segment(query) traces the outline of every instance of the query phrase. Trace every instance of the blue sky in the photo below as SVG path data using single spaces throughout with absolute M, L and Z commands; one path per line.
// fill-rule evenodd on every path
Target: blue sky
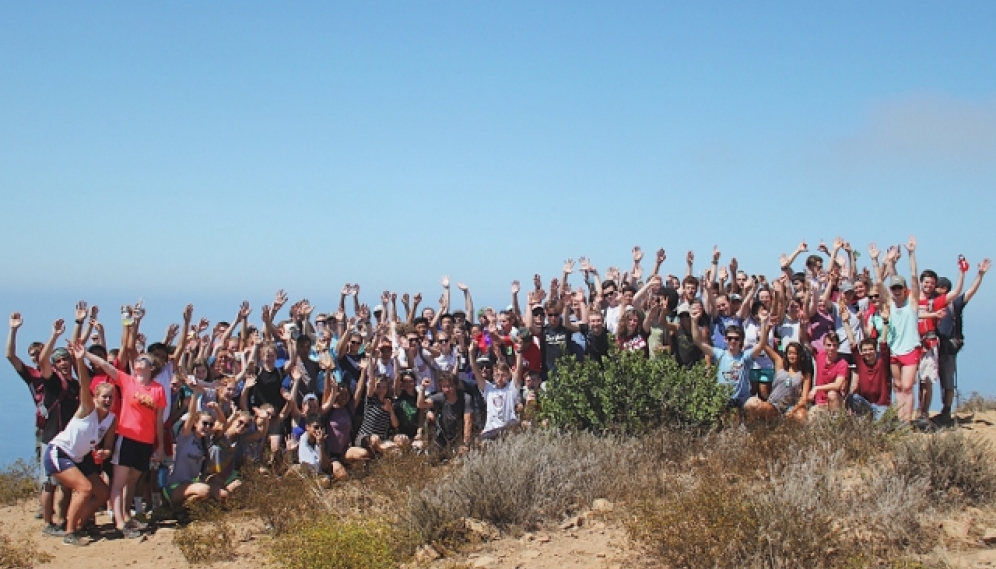
M 20 309 L 27 317 L 23 342 L 40 335 L 80 297 L 111 307 L 140 297 L 160 300 L 150 324 L 161 329 L 189 298 L 211 319 L 229 318 L 244 297 L 259 307 L 279 287 L 328 308 L 343 282 L 360 282 L 371 304 L 373 290 L 422 291 L 434 301 L 442 273 L 469 284 L 480 304 L 507 305 L 508 283 L 539 272 L 550 277 L 566 257 L 590 256 L 599 268 L 626 265 L 631 246 L 668 249 L 667 272 L 680 273 L 685 250 L 705 254 L 715 243 L 752 272 L 774 274 L 778 256 L 806 237 L 812 245 L 840 234 L 856 245 L 898 243 L 914 232 L 921 239 L 921 265 L 951 274 L 959 252 L 975 262 L 994 253 L 991 196 L 996 176 L 996 2 L 586 3 L 582 2 L 420 3 L 99 3 L 67 5 L 2 1 L 0 12 L 0 251 L 9 268 L 0 275 L 0 313 Z M 980 345 L 996 332 L 996 285 L 988 284 L 970 310 L 962 380 L 987 393 Z

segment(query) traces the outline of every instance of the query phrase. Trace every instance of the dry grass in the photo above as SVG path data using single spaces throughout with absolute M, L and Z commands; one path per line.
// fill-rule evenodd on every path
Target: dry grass
M 30 569 L 41 563 L 46 563 L 52 560 L 52 556 L 39 550 L 36 543 L 31 538 L 25 538 L 15 541 L 4 532 L 0 531 L 0 569 Z
M 223 519 L 207 521 L 196 521 L 174 533 L 173 541 L 190 564 L 209 564 L 214 562 L 235 559 L 235 533 L 231 526 Z
M 26 462 L 22 458 L 4 467 L 0 472 L 0 505 L 14 505 L 37 494 L 38 490 L 37 479 L 37 466 Z
M 959 404 L 957 411 L 961 413 L 970 413 L 990 411 L 996 410 L 996 398 L 983 396 L 977 392 L 972 392 L 966 399 Z
M 991 447 L 981 439 L 968 437 L 958 429 L 929 436 L 916 436 L 903 441 L 897 447 L 894 460 L 895 472 L 899 477 L 909 480 L 921 478 L 928 482 L 932 497 L 940 501 L 951 501 L 976 505 L 989 502 L 996 494 L 996 470 Z

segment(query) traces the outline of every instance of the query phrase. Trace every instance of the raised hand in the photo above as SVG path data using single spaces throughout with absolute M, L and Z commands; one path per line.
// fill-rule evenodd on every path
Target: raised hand
M 459 282 L 457 284 L 457 288 L 463 292 L 467 292 L 469 288 L 465 283 Z
M 661 248 L 656 252 L 656 258 L 655 260 L 658 265 L 662 264 L 666 259 L 666 254 L 665 249 Z
M 979 265 L 979 274 L 984 275 L 991 268 L 992 264 L 991 260 L 989 258 L 985 258 Z
M 174 323 L 175 324 L 170 324 L 166 330 L 166 338 L 175 338 L 178 334 L 180 329 L 179 325 Z
M 736 257 L 732 257 L 729 266 L 730 274 L 734 275 L 736 274 L 739 267 L 738 261 L 737 261 Z
M 355 297 L 359 294 L 360 290 L 360 286 L 358 283 L 354 283 L 351 288 L 351 295 Z
M 75 313 L 75 317 L 76 321 L 81 321 L 85 319 L 88 313 L 87 310 L 87 302 L 80 300 L 76 305 Z
M 362 304 L 359 308 L 358 315 L 361 320 L 369 320 L 370 316 L 370 309 L 368 305 Z
M 53 324 L 53 335 L 57 336 L 61 336 L 65 331 L 65 323 L 63 319 L 57 319 Z
M 275 313 L 279 311 L 288 301 L 288 297 L 283 288 L 277 291 L 272 307 L 272 312 Z
M 718 276 L 720 282 L 724 282 L 728 279 L 729 275 L 729 273 L 726 267 L 725 266 L 723 267 L 719 267 Z
M 444 275 L 441 280 L 441 283 L 442 287 L 447 289 L 450 288 L 450 278 L 448 275 Z
M 640 263 L 644 255 L 644 254 L 640 246 L 634 246 L 632 250 L 633 259 L 634 263 Z
M 633 269 L 631 277 L 632 276 L 637 282 L 641 279 L 643 274 L 643 270 L 641 266 L 640 265 L 636 265 Z
M 20 312 L 15 312 L 10 315 L 9 321 L 10 329 L 15 330 L 22 326 L 23 322 Z
M 319 355 L 319 368 L 326 371 L 335 370 L 335 363 L 329 351 L 321 351 Z
M 253 371 L 247 371 L 245 375 L 244 389 L 248 389 L 254 387 L 257 381 L 257 374 Z
M 67 347 L 68 351 L 72 354 L 74 358 L 78 360 L 82 360 L 86 352 L 86 351 L 82 343 L 78 341 L 67 341 Z
M 620 272 L 618 268 L 614 267 L 609 267 L 606 272 L 606 279 L 611 280 L 618 283 Z
M 99 307 L 97 305 L 93 305 L 90 309 L 90 318 L 95 320 L 98 316 L 99 311 Z
M 422 297 L 421 293 L 416 293 L 414 297 L 413 298 L 414 303 L 417 305 L 421 303 L 422 301 Z
M 844 246 L 844 242 L 842 238 L 838 236 L 839 237 L 835 237 L 833 245 L 835 250 L 838 250 L 843 248 Z
M 380 298 L 382 306 L 384 306 L 385 310 L 391 299 L 391 293 L 388 291 L 383 291 Z
M 694 262 L 694 252 L 690 250 L 687 254 L 686 257 L 686 261 L 688 265 L 692 265 Z
M 520 281 L 516 280 L 512 282 L 511 287 L 511 292 L 513 295 L 517 295 L 520 291 Z
M 830 255 L 830 252 L 824 240 L 821 239 L 821 241 L 818 247 L 818 251 L 819 251 L 825 254 Z
M 879 259 L 880 251 L 875 243 L 871 243 L 868 248 L 869 254 L 872 259 L 875 260 Z
M 779 258 L 780 267 L 784 269 L 784 268 L 788 268 L 789 264 L 789 259 L 787 255 L 785 254 L 781 254 Z
M 917 243 L 915 236 L 910 236 L 906 246 L 907 251 L 911 254 L 915 252 Z
M 410 298 L 408 293 L 403 293 L 402 298 L 402 304 L 406 307 L 408 307 L 410 303 Z
M 573 259 L 568 259 L 564 261 L 563 270 L 563 274 L 569 274 L 573 273 L 575 263 Z
M 314 309 L 313 305 L 311 305 L 309 299 L 303 299 L 300 304 L 298 310 L 300 315 L 307 318 L 311 315 Z
M 251 313 L 251 309 L 248 301 L 243 301 L 240 307 L 238 314 L 238 320 L 246 320 Z
M 349 283 L 345 283 L 347 284 L 344 284 L 340 292 L 341 296 L 349 296 L 351 292 L 351 284 Z
M 808 245 L 804 238 L 797 247 L 797 251 L 802 252 L 808 251 Z
M 272 317 L 271 310 L 269 305 L 263 305 L 261 308 L 261 318 L 264 323 L 272 322 Z
M 714 245 L 714 249 L 712 257 L 713 264 L 718 263 L 718 262 L 721 256 L 721 253 L 718 247 L 718 245 Z
M 287 452 L 292 452 L 298 448 L 299 442 L 295 439 L 293 435 L 287 435 L 285 438 L 285 447 Z
M 534 274 L 533 281 L 535 290 L 542 290 L 542 282 L 541 278 L 539 274 Z
M 584 271 L 593 273 L 597 274 L 597 272 L 593 266 L 591 265 L 590 260 L 586 257 L 580 257 L 579 261 L 581 270 Z

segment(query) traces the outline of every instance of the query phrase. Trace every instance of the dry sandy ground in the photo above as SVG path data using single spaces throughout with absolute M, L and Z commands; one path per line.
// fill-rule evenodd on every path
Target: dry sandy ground
M 612 569 L 631 568 L 642 564 L 620 528 L 600 515 L 583 519 L 580 527 L 553 528 L 516 537 L 506 536 L 482 545 L 475 550 L 450 559 L 425 560 L 417 565 L 439 569 L 451 567 L 493 569 Z M 31 540 L 53 557 L 51 562 L 40 567 L 83 569 L 104 569 L 134 567 L 157 569 L 185 568 L 190 566 L 172 542 L 174 532 L 173 528 L 162 528 L 140 540 L 98 540 L 85 547 L 64 546 L 60 539 L 41 536 L 42 522 L 33 518 L 34 503 L 0 509 L 2 531 L 16 540 Z M 996 508 L 985 511 L 967 508 L 942 523 L 940 544 L 932 556 L 957 569 L 996 568 Z M 215 563 L 213 567 L 224 569 L 239 567 L 267 567 L 267 556 L 263 554 L 268 538 L 259 526 L 243 525 L 237 531 L 241 539 L 236 561 Z M 996 411 L 962 417 L 962 427 L 972 436 L 982 437 L 996 447 Z M 106 523 L 106 517 L 100 516 L 97 523 Z

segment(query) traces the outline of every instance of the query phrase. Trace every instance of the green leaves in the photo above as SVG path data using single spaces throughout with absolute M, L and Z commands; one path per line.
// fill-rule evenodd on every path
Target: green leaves
M 717 422 L 731 395 L 729 388 L 716 382 L 714 373 L 701 364 L 687 370 L 666 355 L 652 360 L 637 352 L 622 352 L 613 346 L 612 352 L 600 363 L 590 360 L 580 363 L 570 355 L 558 361 L 557 374 L 549 379 L 540 394 L 541 415 L 555 426 L 598 432 L 613 432 L 625 434 L 638 434 L 661 426 L 684 427 L 708 427 Z

